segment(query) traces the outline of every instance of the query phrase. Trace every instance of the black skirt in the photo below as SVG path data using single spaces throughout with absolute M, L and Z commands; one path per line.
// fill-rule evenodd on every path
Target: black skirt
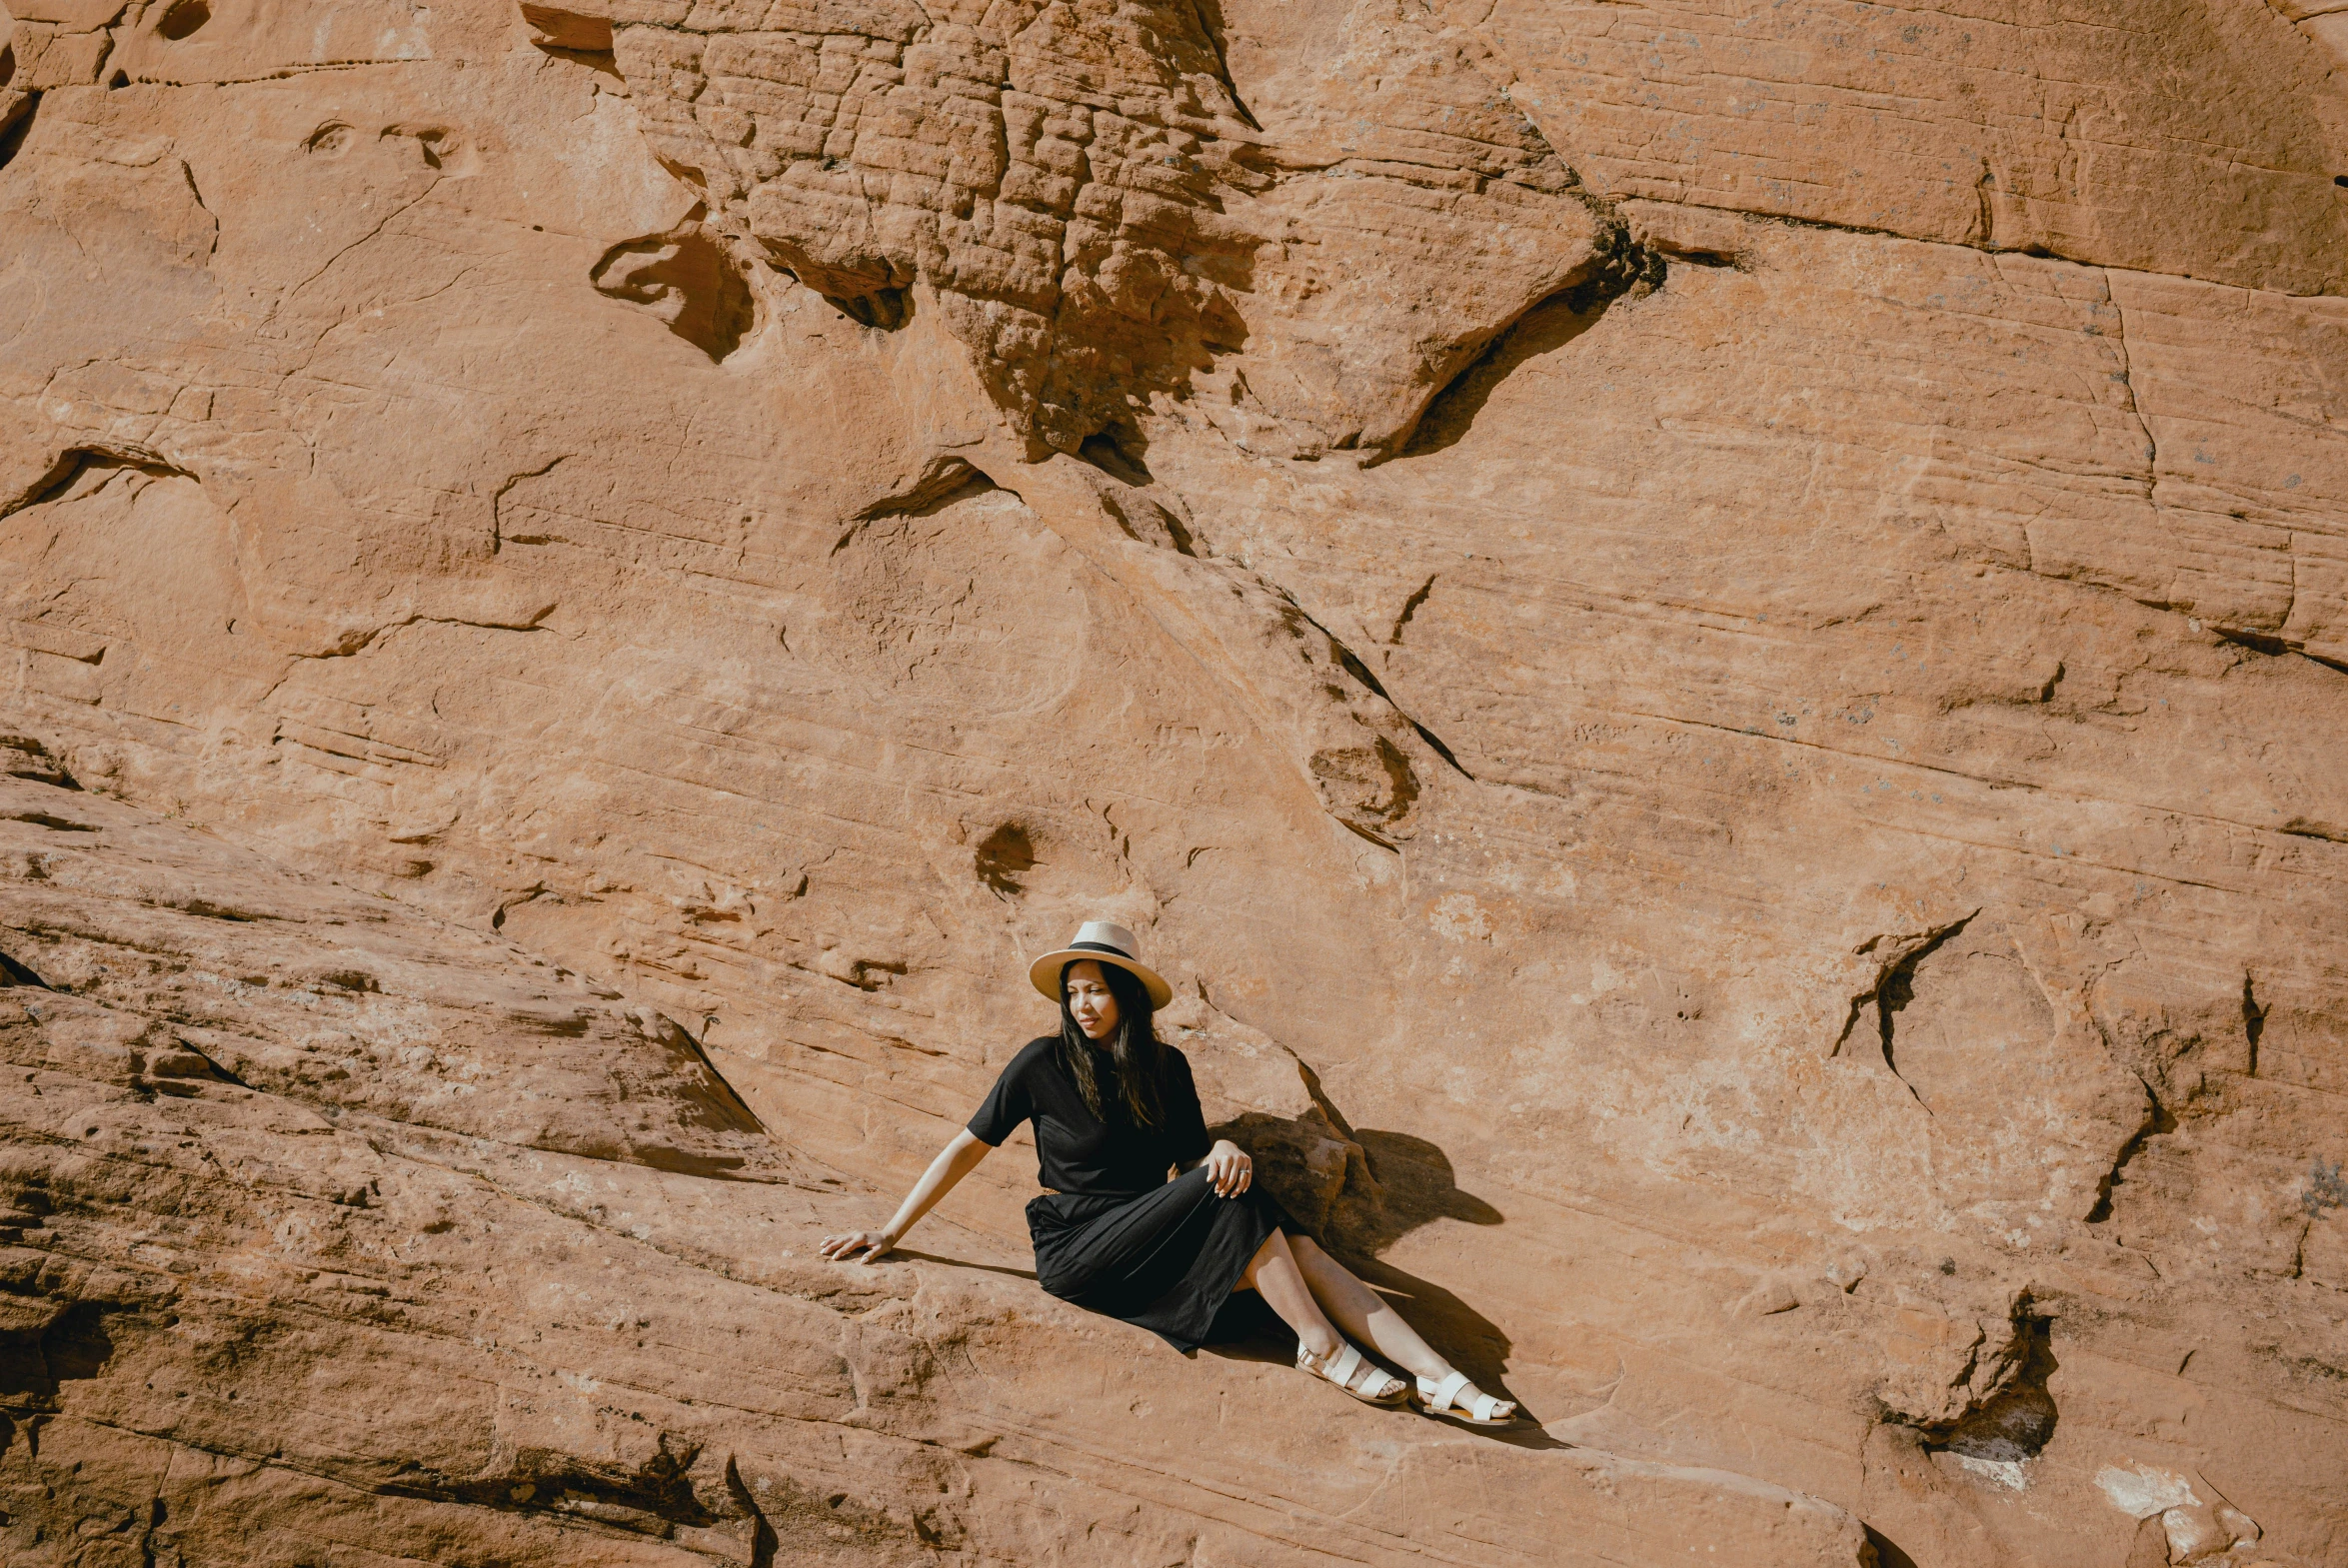
M 1229 1342 L 1278 1324 L 1256 1292 L 1235 1290 L 1251 1258 L 1275 1227 L 1295 1234 L 1297 1227 L 1278 1202 L 1256 1186 L 1230 1198 L 1215 1195 L 1202 1165 L 1153 1191 L 1134 1196 L 1040 1195 L 1027 1205 L 1040 1285 L 1049 1293 L 1076 1305 L 1150 1329 L 1186 1354 L 1203 1344 Z

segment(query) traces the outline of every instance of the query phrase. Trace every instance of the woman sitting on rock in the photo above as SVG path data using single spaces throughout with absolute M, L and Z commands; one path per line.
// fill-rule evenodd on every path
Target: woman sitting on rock
M 1515 1406 L 1482 1393 L 1431 1349 L 1386 1302 L 1306 1236 L 1273 1198 L 1253 1186 L 1250 1158 L 1227 1139 L 1209 1143 L 1189 1066 L 1181 1052 L 1157 1039 L 1153 1013 L 1172 998 L 1169 983 L 1137 959 L 1133 934 L 1116 923 L 1086 923 L 1069 946 L 1035 960 L 1030 980 L 1061 1005 L 1060 1032 L 1032 1040 L 1014 1057 L 970 1123 L 943 1148 L 883 1230 L 826 1237 L 822 1253 L 835 1260 L 875 1261 L 1024 1121 L 1033 1120 L 1044 1193 L 1027 1204 L 1039 1282 L 1057 1298 L 1151 1329 L 1182 1351 L 1247 1334 L 1267 1307 L 1296 1332 L 1298 1366 L 1368 1403 L 1391 1406 L 1413 1395 L 1428 1413 L 1480 1427 L 1512 1423 Z M 1416 1378 L 1414 1391 L 1362 1355 L 1344 1336 L 1365 1341 Z

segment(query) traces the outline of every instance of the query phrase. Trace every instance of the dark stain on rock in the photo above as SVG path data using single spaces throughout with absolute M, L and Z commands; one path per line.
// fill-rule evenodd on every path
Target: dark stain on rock
M 999 826 L 982 841 L 975 854 L 975 870 L 980 879 L 997 893 L 1007 896 L 1018 896 L 1026 891 L 1022 877 L 1036 865 L 1037 859 L 1032 839 L 1027 829 L 1019 823 L 1006 823 Z

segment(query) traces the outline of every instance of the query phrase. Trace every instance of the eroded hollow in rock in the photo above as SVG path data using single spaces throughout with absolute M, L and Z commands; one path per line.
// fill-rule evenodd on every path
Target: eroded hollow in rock
M 159 35 L 168 41 L 178 41 L 188 38 L 211 21 L 212 13 L 206 0 L 178 0 L 164 15 L 157 29 Z
M 533 31 L 533 44 L 545 52 L 568 55 L 603 55 L 607 61 L 614 51 L 613 23 L 608 16 L 584 14 L 561 7 L 530 3 L 525 2 L 520 8 L 525 21 Z
M 448 132 L 439 128 L 422 128 L 414 133 L 420 154 L 427 167 L 436 170 L 447 169 L 456 150 Z
M 982 841 L 975 854 L 975 870 L 981 881 L 1000 894 L 1013 897 L 1024 893 L 1026 884 L 1020 879 L 1038 863 L 1035 848 L 1028 830 L 1019 823 L 1006 823 L 999 826 Z
M 1388 825 L 1406 814 L 1420 792 L 1420 785 L 1406 756 L 1383 735 L 1371 737 L 1368 746 L 1321 750 L 1312 755 L 1308 765 L 1310 773 L 1341 800 L 1340 819 L 1356 829 Z
M 17 1334 L 0 1343 L 0 1396 L 37 1409 L 55 1410 L 61 1383 L 97 1378 L 114 1358 L 117 1345 L 105 1319 L 125 1310 L 117 1303 L 80 1300 L 58 1307 L 49 1297 L 9 1294 L 19 1316 L 37 1320 L 53 1312 L 37 1334 Z
M 1111 427 L 1086 438 L 1080 445 L 1077 455 L 1083 460 L 1129 486 L 1144 487 L 1155 484 L 1155 478 L 1139 455 L 1145 448 L 1140 434 L 1128 428 Z
M 825 296 L 827 301 L 860 325 L 886 331 L 896 331 L 911 322 L 914 312 L 911 290 L 902 288 L 887 288 L 856 296 Z
M 646 310 L 663 320 L 672 332 L 703 351 L 714 362 L 721 362 L 737 350 L 756 324 L 756 304 L 749 282 L 721 245 L 694 225 L 684 230 L 622 242 L 608 251 L 591 272 L 591 283 L 600 293 Z
M 96 446 L 75 446 L 62 453 L 50 469 L 14 499 L 0 499 L 0 517 L 28 508 L 64 499 L 89 480 L 88 489 L 93 489 L 118 472 L 129 472 L 155 478 L 173 477 L 194 480 L 194 474 L 153 456 L 137 451 L 112 451 Z
M 1926 1441 L 1926 1451 L 1945 1451 L 1962 1458 L 1989 1463 L 2015 1463 L 2036 1457 L 2053 1437 L 2060 1414 L 2048 1388 L 2048 1377 L 2060 1367 L 2051 1348 L 2050 1324 L 2043 1318 L 2032 1318 L 2026 1326 L 2030 1344 L 2021 1370 L 2009 1386 L 1964 1416 L 1945 1435 Z
M 11 105 L 0 106 L 0 169 L 6 168 L 16 155 L 33 126 L 41 95 L 37 90 L 24 94 Z M 14 73 L 13 49 L 0 49 L 0 88 L 5 86 Z
M 76 791 L 81 787 L 59 758 L 44 744 L 30 736 L 0 731 L 0 776 L 22 779 Z
M 51 989 L 47 982 L 33 969 L 11 957 L 5 951 L 0 951 L 0 985 L 13 986 L 25 986 L 42 989 Z

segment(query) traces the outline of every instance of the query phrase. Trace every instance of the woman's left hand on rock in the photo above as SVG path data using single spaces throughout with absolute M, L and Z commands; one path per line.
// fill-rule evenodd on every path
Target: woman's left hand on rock
M 860 1253 L 864 1264 L 871 1264 L 893 1248 L 896 1240 L 885 1231 L 860 1231 L 842 1235 L 824 1237 L 821 1252 L 826 1259 L 843 1262 L 857 1260 Z

